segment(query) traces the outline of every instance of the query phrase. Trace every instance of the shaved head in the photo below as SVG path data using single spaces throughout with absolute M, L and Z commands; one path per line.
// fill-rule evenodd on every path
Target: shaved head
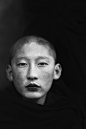
M 53 45 L 48 41 L 45 39 L 41 37 L 35 36 L 26 36 L 24 37 L 23 37 L 16 41 L 16 43 L 12 45 L 11 49 L 10 50 L 10 57 L 9 61 L 11 65 L 11 61 L 18 51 L 21 50 L 22 47 L 26 44 L 30 44 L 31 42 L 35 42 L 40 45 L 42 45 L 48 48 L 49 52 L 50 55 L 53 56 L 53 57 L 55 61 L 56 64 L 56 58 L 57 60 L 55 49 Z

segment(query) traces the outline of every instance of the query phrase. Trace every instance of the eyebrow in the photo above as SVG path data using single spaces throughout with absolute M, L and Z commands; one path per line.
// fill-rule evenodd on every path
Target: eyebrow
M 39 56 L 35 59 L 39 60 L 41 59 L 45 59 L 49 60 L 49 57 L 45 56 Z M 21 60 L 24 59 L 28 60 L 28 58 L 26 57 L 17 57 L 17 60 Z
M 49 58 L 45 56 L 39 56 L 37 57 L 38 61 L 40 59 L 48 59 L 49 61 Z

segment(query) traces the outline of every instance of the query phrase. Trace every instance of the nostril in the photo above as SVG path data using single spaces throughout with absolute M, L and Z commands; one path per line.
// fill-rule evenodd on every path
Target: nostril
M 37 80 L 37 77 L 28 77 L 28 80 Z

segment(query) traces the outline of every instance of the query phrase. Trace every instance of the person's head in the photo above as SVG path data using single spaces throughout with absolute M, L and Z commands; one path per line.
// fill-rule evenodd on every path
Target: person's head
M 38 99 L 39 101 L 39 103 L 44 103 L 46 96 L 52 85 L 53 81 L 53 80 L 57 80 L 60 78 L 62 69 L 59 63 L 56 63 L 56 53 L 54 48 L 51 43 L 41 37 L 33 36 L 28 36 L 20 38 L 11 48 L 10 53 L 10 63 L 7 68 L 6 70 L 8 79 L 11 81 L 13 81 L 15 87 L 18 92 L 25 98 L 35 100 L 33 99 Z M 31 84 L 37 84 L 35 85 L 29 85 Z M 38 87 L 35 86 L 38 85 Z

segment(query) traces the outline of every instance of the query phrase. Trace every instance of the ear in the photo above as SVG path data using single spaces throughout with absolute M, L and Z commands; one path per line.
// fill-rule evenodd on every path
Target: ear
M 10 65 L 7 65 L 6 70 L 6 74 L 9 81 L 13 81 L 12 69 Z
M 60 78 L 62 70 L 62 68 L 60 64 L 59 63 L 55 65 L 54 76 L 55 81 L 56 80 Z

